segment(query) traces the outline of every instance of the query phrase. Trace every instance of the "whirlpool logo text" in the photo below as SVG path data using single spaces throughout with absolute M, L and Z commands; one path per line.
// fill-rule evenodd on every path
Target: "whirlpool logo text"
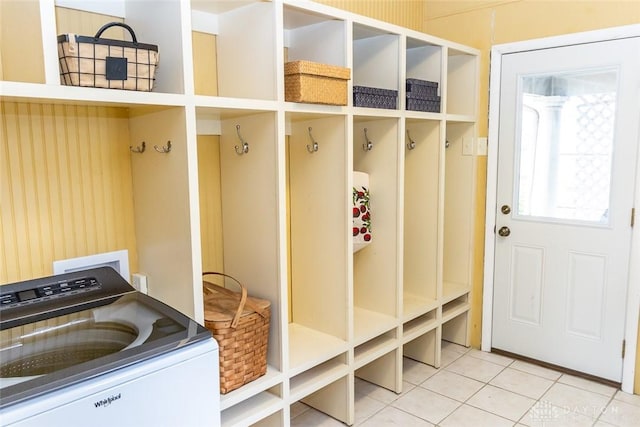
M 107 407 L 108 406 L 113 402 L 120 399 L 121 397 L 121 393 L 118 393 L 120 394 L 110 396 L 105 399 L 100 400 L 95 402 L 94 403 L 95 408 Z

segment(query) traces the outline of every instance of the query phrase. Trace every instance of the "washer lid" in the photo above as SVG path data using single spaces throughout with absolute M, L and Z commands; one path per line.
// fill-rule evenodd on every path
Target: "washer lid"
M 148 296 L 135 291 L 116 273 L 112 276 L 109 272 L 88 270 L 79 274 L 54 276 L 47 282 L 25 282 L 2 286 L 3 296 L 32 290 L 37 295 L 42 294 L 41 289 L 48 286 L 52 279 L 72 281 L 81 276 L 89 282 L 95 281 L 93 290 L 76 293 L 73 298 L 61 297 L 50 299 L 29 298 L 30 303 L 2 307 L 0 313 L 0 408 L 98 376 L 205 339 L 212 339 L 208 330 L 174 309 Z M 120 294 L 112 289 L 126 290 Z M 113 286 L 119 279 L 123 282 Z

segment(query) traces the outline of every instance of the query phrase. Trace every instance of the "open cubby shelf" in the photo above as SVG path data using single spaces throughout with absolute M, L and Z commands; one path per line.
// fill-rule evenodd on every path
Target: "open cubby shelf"
M 50 110 L 72 123 L 95 119 L 98 126 L 109 126 L 117 115 L 113 145 L 121 145 L 125 152 L 105 168 L 130 171 L 131 180 L 124 189 L 131 203 L 131 227 L 121 232 L 136 236 L 129 249 L 136 269 L 149 277 L 149 294 L 204 323 L 201 271 L 215 269 L 235 276 L 248 288 L 249 294 L 272 302 L 267 375 L 221 397 L 222 425 L 289 426 L 291 405 L 299 399 L 348 425 L 355 423 L 353 381 L 356 376 L 401 393 L 403 355 L 439 367 L 442 338 L 467 346 L 469 341 L 476 155 L 462 151 L 463 142 L 476 137 L 479 51 L 425 34 L 316 3 L 293 0 L 260 1 L 150 0 L 95 1 L 41 0 L 3 6 L 0 25 L 20 29 L 20 51 L 12 47 L 16 40 L 0 40 L 3 67 L 0 88 L 4 121 L 13 127 L 26 113 L 39 124 Z M 104 23 L 115 20 L 131 24 L 141 42 L 158 44 L 161 60 L 152 93 L 65 86 L 60 83 L 56 37 L 62 33 L 91 34 Z M 320 62 L 351 69 L 346 106 L 286 102 L 284 95 L 284 62 L 297 60 Z M 372 241 L 354 254 L 352 191 L 354 170 L 369 174 Z M 441 110 L 432 112 L 406 110 L 406 78 L 436 82 Z M 398 91 L 395 109 L 354 107 L 353 85 Z M 138 147 L 144 140 L 148 146 L 145 154 L 130 153 L 127 146 Z M 152 146 L 172 143 L 171 153 L 156 153 Z M 32 144 L 20 137 L 2 144 Z M 27 130 L 20 135 L 41 135 Z

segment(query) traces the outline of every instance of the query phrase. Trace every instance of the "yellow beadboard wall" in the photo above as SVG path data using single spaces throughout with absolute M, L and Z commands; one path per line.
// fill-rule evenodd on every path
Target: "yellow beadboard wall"
M 11 0 L 0 0 L 0 80 L 40 83 L 44 83 L 44 67 L 39 10 L 39 5 L 36 1 L 31 2 Z M 15 35 L 20 35 L 17 43 Z M 25 67 L 25 62 L 29 63 Z
M 420 31 L 424 27 L 425 11 L 425 0 L 314 0 L 315 2 L 338 8 L 362 15 L 408 28 Z
M 60 7 L 56 7 L 56 19 L 58 34 L 69 33 L 77 34 L 87 36 L 93 36 L 104 25 L 110 22 L 123 22 L 124 19 L 117 17 L 65 8 Z M 111 27 L 105 31 L 101 37 L 120 40 L 125 40 L 125 33 L 129 34 L 125 29 L 118 27 Z
M 425 0 L 427 19 L 422 30 L 430 34 L 477 48 L 481 50 L 478 131 L 480 136 L 487 136 L 489 79 L 489 53 L 492 45 L 611 27 L 640 23 L 640 3 L 636 0 L 605 0 L 601 1 L 575 0 L 542 1 L 536 0 L 474 1 L 465 1 Z M 481 338 L 482 295 L 486 190 L 486 157 L 478 158 L 475 250 L 473 296 L 471 311 L 472 315 L 472 331 L 471 342 L 474 347 L 479 347 Z M 640 336 L 636 362 L 635 394 L 640 394 Z
M 218 96 L 217 77 L 217 62 L 216 39 L 216 35 L 193 31 L 192 34 L 194 77 L 194 81 L 195 93 L 203 95 Z
M 201 223 L 202 269 L 208 271 L 224 272 L 222 221 L 220 161 L 220 136 L 206 135 L 199 135 L 197 141 L 199 194 Z
M 0 283 L 13 282 L 52 274 L 52 261 L 124 249 L 129 249 L 130 270 L 137 271 L 137 259 L 134 227 L 132 185 L 127 112 L 121 109 L 101 107 L 2 102 L 1 151 L 1 202 L 0 206 L 2 233 L 0 241 Z
M 127 111 L 120 109 L 2 102 L 2 175 L 0 262 L 0 284 L 52 274 L 52 261 L 123 249 L 129 250 L 130 271 L 136 271 L 138 262 L 136 249 Z M 39 10 L 37 2 L 2 0 L 0 4 L 0 38 L 1 78 L 5 80 L 44 83 L 44 72 Z M 105 23 L 123 20 L 116 17 L 56 7 L 57 32 L 93 35 Z M 116 39 L 124 38 L 124 29 L 112 28 L 104 35 Z M 17 44 L 16 34 L 21 34 Z
M 508 3 L 516 2 L 522 0 L 457 0 L 453 1 L 449 0 L 445 1 L 433 1 L 425 0 L 425 13 L 424 17 L 426 21 L 467 12 L 474 10 L 497 6 Z
M 197 140 L 200 218 L 201 249 L 202 253 L 202 271 L 224 272 L 224 262 L 222 216 L 220 162 L 220 137 L 216 135 L 198 135 Z M 216 35 L 193 31 L 192 35 L 194 74 L 194 87 L 197 94 L 214 96 L 218 95 L 217 79 Z

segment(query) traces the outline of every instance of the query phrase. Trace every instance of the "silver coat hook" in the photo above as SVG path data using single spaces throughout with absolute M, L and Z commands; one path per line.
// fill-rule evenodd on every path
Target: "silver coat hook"
M 411 138 L 410 133 L 408 128 L 406 131 L 406 132 L 409 142 L 406 146 L 408 150 L 412 150 L 415 148 L 416 144 L 416 142 Z
M 162 153 L 168 153 L 171 151 L 172 147 L 171 141 L 167 141 L 167 142 L 166 146 L 159 147 L 158 145 L 154 145 L 154 148 L 157 152 Z
M 312 134 L 312 127 L 309 127 L 308 130 L 309 136 L 312 142 L 312 145 L 307 144 L 306 147 L 308 152 L 311 153 L 317 152 L 319 148 L 319 146 L 317 142 L 314 138 Z
M 450 144 L 451 143 L 447 140 L 445 140 L 445 148 L 449 148 Z
M 130 151 L 134 153 L 142 153 L 144 152 L 146 148 L 146 144 L 145 141 L 142 141 L 141 145 L 140 145 L 135 148 L 134 149 L 131 145 L 130 147 Z
M 236 129 L 238 137 L 242 144 L 241 146 L 235 145 L 235 150 L 238 155 L 242 155 L 248 153 L 249 151 L 249 145 L 243 138 L 240 133 L 240 124 L 236 125 Z
M 367 132 L 367 128 L 364 128 L 365 142 L 367 143 L 363 144 L 363 150 L 366 151 L 371 151 L 373 147 L 373 143 L 369 138 Z

